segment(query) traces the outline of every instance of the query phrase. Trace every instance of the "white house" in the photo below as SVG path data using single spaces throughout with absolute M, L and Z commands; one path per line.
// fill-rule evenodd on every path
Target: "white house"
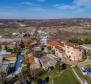
M 48 46 L 51 46 L 53 48 L 51 49 L 55 51 L 55 55 L 61 58 L 62 58 L 64 50 L 64 43 L 56 41 L 50 41 L 49 43 L 48 41 Z
M 84 44 L 82 45 L 81 45 L 83 49 L 83 55 L 87 56 L 91 56 L 91 44 Z

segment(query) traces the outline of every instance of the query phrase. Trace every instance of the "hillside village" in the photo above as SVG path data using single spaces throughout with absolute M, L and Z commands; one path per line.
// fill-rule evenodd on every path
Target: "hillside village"
M 52 73 L 56 74 L 61 72 L 59 71 L 64 71 L 67 67 L 72 66 L 72 69 L 75 69 L 75 67 L 78 67 L 79 71 L 81 68 L 81 73 L 85 73 L 85 75 L 90 76 L 91 72 L 90 71 L 91 69 L 85 66 L 90 65 L 91 61 L 90 63 L 91 49 L 90 44 L 84 44 L 80 45 L 76 43 L 73 43 L 69 41 L 59 40 L 55 40 L 51 39 L 50 35 L 47 33 L 41 30 L 38 31 L 38 30 L 33 33 L 29 34 L 30 33 L 22 33 L 18 35 L 19 37 L 13 33 L 15 35 L 14 38 L 9 38 L 4 39 L 4 37 L 0 42 L 0 71 L 1 75 L 0 76 L 1 84 L 20 84 L 30 84 L 34 82 L 34 84 L 37 84 L 36 82 L 40 80 L 40 81 L 45 82 L 51 82 L 51 79 L 49 75 L 47 75 L 47 73 L 53 74 Z M 88 82 L 89 81 L 84 78 L 82 79 L 86 81 L 84 82 Z M 83 70 L 85 70 L 85 68 L 87 69 L 86 74 Z M 77 78 L 77 81 L 79 81 L 79 78 Z M 37 83 L 39 84 L 43 84 L 45 83 Z M 43 77 L 41 79 L 41 76 L 45 76 Z M 91 82 L 89 83 L 86 84 L 90 84 Z M 28 83 L 23 83 L 26 82 Z M 45 75 L 46 72 L 46 76 Z M 82 82 L 81 80 L 80 82 Z M 83 68 L 84 66 L 84 69 Z

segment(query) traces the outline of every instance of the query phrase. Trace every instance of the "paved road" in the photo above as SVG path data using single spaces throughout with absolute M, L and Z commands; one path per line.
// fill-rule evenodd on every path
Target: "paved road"
M 91 65 L 91 60 L 86 60 L 86 61 L 78 63 L 79 68 L 80 67 L 83 67 L 87 65 Z

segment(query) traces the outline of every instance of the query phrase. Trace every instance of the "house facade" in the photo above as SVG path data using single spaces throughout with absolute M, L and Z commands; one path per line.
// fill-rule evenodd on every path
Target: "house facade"
M 70 60 L 73 61 L 78 61 L 82 59 L 82 49 L 79 45 L 72 43 L 66 42 L 65 45 L 65 53 Z
M 56 56 L 60 57 L 61 58 L 62 58 L 64 50 L 64 43 L 63 43 L 56 41 L 50 41 L 49 43 L 48 41 L 48 46 L 51 46 L 52 50 L 54 50 Z
M 64 56 L 66 56 L 72 61 L 78 61 L 82 59 L 83 51 L 81 47 L 81 46 L 78 45 L 73 43 L 67 42 L 62 42 L 54 41 L 50 41 L 49 43 L 48 41 L 48 46 L 51 46 L 54 51 L 55 51 L 55 55 L 61 58 Z
M 82 45 L 81 45 L 83 49 L 83 55 L 86 56 L 91 56 L 91 44 L 84 44 Z

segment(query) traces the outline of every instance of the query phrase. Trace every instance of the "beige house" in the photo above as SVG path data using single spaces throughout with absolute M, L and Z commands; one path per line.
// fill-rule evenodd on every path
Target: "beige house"
M 82 59 L 82 50 L 81 46 L 78 45 L 73 43 L 66 42 L 65 45 L 65 54 L 69 57 L 71 61 L 78 61 Z
M 67 42 L 62 43 L 62 42 L 55 41 L 52 41 L 48 42 L 48 45 L 52 47 L 52 48 L 55 52 L 55 55 L 61 58 L 65 55 L 72 61 L 78 61 L 82 59 L 83 50 L 82 50 L 81 46 L 73 43 Z

